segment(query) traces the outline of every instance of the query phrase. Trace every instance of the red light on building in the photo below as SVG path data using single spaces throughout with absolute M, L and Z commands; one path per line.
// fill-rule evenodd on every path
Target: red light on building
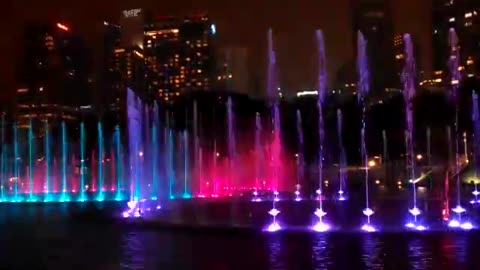
M 62 30 L 67 31 L 69 31 L 69 28 L 65 25 L 61 23 L 57 23 L 57 27 Z

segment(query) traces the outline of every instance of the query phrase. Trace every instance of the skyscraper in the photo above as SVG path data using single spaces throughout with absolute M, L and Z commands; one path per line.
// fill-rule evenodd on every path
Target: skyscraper
M 209 91 L 212 87 L 212 83 L 215 77 L 215 65 L 213 43 L 213 38 L 216 32 L 215 25 L 211 23 L 207 16 L 202 15 L 183 18 L 164 17 L 146 23 L 145 28 L 143 44 L 146 64 L 152 75 L 148 80 L 149 91 L 155 93 L 156 96 L 166 101 L 172 102 L 175 97 L 193 91 Z
M 92 103 L 91 96 L 91 87 L 92 81 L 90 77 L 91 65 L 91 52 L 85 45 L 80 37 L 76 36 L 67 24 L 58 23 L 56 24 L 31 24 L 27 26 L 25 33 L 23 56 L 19 64 L 18 77 L 16 118 L 19 127 L 28 127 L 30 119 L 35 122 L 47 120 L 52 124 L 62 120 L 69 122 L 78 119 L 83 108 L 91 107 Z
M 395 59 L 392 45 L 394 36 L 393 31 L 393 24 L 390 4 L 388 0 L 351 0 L 351 6 L 353 15 L 354 45 L 355 50 L 353 55 L 356 55 L 357 45 L 356 46 L 357 36 L 357 31 L 361 31 L 364 35 L 367 41 L 367 46 L 368 64 L 370 68 L 371 87 L 371 91 L 374 95 L 383 93 L 384 89 L 399 85 L 399 79 L 395 71 Z
M 476 0 L 433 0 L 433 31 L 432 35 L 433 53 L 433 66 L 436 73 L 447 73 L 447 63 L 450 51 L 448 41 L 448 37 L 450 28 L 455 28 L 459 40 L 460 52 L 460 70 L 465 78 L 478 77 L 480 73 L 480 1 Z

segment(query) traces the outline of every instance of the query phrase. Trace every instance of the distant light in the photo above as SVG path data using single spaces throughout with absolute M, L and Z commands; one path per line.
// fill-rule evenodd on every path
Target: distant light
M 140 158 L 141 157 L 142 157 L 144 153 L 141 151 L 139 153 Z
M 64 30 L 65 31 L 69 31 L 69 28 L 65 25 L 61 23 L 57 23 L 57 27 L 60 29 Z
M 449 20 L 449 22 L 455 22 L 455 17 L 451 17 Z
M 297 92 L 297 97 L 306 96 L 310 96 L 310 95 L 314 96 L 318 95 L 318 91 L 303 91 L 301 92 Z
M 216 33 L 216 28 L 215 24 L 212 24 L 211 27 L 211 31 L 214 36 Z
M 416 154 L 418 155 L 416 156 L 417 160 L 422 160 L 423 158 L 424 157 L 420 154 Z
M 376 162 L 374 160 L 370 160 L 368 163 L 369 168 L 370 167 L 372 167 L 376 166 Z

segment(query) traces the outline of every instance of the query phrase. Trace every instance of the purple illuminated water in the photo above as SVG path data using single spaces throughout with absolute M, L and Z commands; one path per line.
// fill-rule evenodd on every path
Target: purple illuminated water
M 415 162 L 413 132 L 413 98 L 414 98 L 416 89 L 415 84 L 415 61 L 412 42 L 409 34 L 405 34 L 403 38 L 405 46 L 405 59 L 404 68 L 402 74 L 403 92 L 405 105 L 406 121 L 406 139 L 405 137 L 406 147 L 407 167 L 410 166 L 410 173 L 409 178 L 412 184 L 413 196 L 413 207 L 408 211 L 413 215 L 415 228 L 417 225 L 417 217 L 421 213 L 417 206 L 417 200 L 415 176 Z
M 323 34 L 321 30 L 316 30 L 316 34 L 318 59 L 318 98 L 317 102 L 318 116 L 318 142 L 319 146 L 318 153 L 318 191 L 317 189 L 319 205 L 314 214 L 319 218 L 318 223 L 312 229 L 319 231 L 323 231 L 328 230 L 327 225 L 323 223 L 323 216 L 327 215 L 323 210 L 322 200 L 323 170 L 323 161 L 324 157 L 323 148 L 325 134 L 324 129 L 323 109 L 323 105 L 326 89 L 327 79 L 326 68 L 325 46 L 324 41 Z
M 367 42 L 362 33 L 358 30 L 357 43 L 357 73 L 358 77 L 357 88 L 357 95 L 358 101 L 362 108 L 361 145 L 361 150 L 362 166 L 364 167 L 365 177 L 365 207 L 362 213 L 366 216 L 367 222 L 362 226 L 362 230 L 369 232 L 375 231 L 375 227 L 370 224 L 371 220 L 371 217 L 374 213 L 369 204 L 369 194 L 368 159 L 368 155 L 366 147 L 366 140 L 365 136 L 366 128 L 366 97 L 370 89 L 370 79 L 369 68 L 367 60 Z
M 340 158 L 339 163 L 339 184 L 338 199 L 342 201 L 346 199 L 346 175 L 347 177 L 346 170 L 347 162 L 346 158 L 346 154 L 343 143 L 343 127 L 342 129 L 343 122 L 343 118 L 342 113 L 340 109 L 337 109 L 337 133 L 339 145 Z

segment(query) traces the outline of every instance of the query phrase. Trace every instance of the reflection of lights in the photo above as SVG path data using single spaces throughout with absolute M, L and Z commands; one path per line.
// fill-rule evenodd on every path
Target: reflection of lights
M 427 230 L 426 229 L 426 227 L 422 225 L 418 225 L 416 228 L 416 230 L 421 231 Z
M 405 225 L 405 226 L 409 228 L 413 228 L 416 226 L 411 222 L 410 222 Z
M 274 195 L 277 196 L 279 195 L 279 192 L 278 191 L 274 191 Z
M 345 193 L 344 192 L 343 190 L 339 190 L 338 193 L 339 194 L 341 195 Z
M 372 225 L 368 224 L 364 224 L 361 228 L 363 231 L 368 232 L 375 232 L 376 230 Z
M 409 209 L 410 214 L 414 215 L 412 216 L 416 216 L 420 215 L 421 211 L 416 207 L 415 207 L 411 209 Z

